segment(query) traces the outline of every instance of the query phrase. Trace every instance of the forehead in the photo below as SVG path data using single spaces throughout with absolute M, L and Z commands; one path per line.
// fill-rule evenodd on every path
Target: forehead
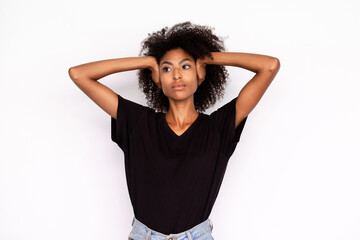
M 194 58 L 189 54 L 182 49 L 180 48 L 176 48 L 178 49 L 174 49 L 167 52 L 165 54 L 161 60 L 160 62 L 166 61 L 173 62 L 177 62 L 185 58 L 189 58 L 190 60 L 194 61 Z

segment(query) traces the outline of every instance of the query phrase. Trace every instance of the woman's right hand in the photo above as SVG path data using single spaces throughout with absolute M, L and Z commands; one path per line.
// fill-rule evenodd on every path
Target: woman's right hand
M 151 70 L 152 74 L 152 80 L 156 83 L 159 88 L 161 88 L 161 86 L 159 74 L 159 66 L 157 62 L 155 57 L 151 56 L 149 56 L 150 60 L 150 65 L 149 69 Z

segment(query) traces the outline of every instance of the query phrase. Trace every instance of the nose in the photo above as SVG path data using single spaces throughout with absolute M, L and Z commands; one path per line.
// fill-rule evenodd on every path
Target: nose
M 181 74 L 178 68 L 175 68 L 173 72 L 173 78 L 176 80 L 182 78 Z

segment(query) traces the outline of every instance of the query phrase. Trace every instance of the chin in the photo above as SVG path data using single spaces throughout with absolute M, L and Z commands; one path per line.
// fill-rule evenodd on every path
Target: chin
M 171 91 L 170 94 L 166 94 L 164 93 L 167 98 L 168 96 L 169 102 L 170 100 L 179 101 L 184 101 L 190 99 L 194 100 L 194 95 L 196 91 L 196 88 L 195 91 Z

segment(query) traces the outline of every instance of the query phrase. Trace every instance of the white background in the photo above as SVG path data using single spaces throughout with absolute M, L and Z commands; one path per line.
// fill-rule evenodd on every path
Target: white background
M 308 1 L 263 0 L 241 1 L 110 1 L 47 1 L 43 0 L 23 1 L 0 0 L 0 240 L 7 240 L 113 240 L 126 239 L 130 232 L 133 214 L 126 183 L 122 150 L 110 139 L 110 117 L 81 91 L 68 76 L 68 69 L 75 65 L 104 59 L 137 56 L 140 50 L 140 43 L 149 33 L 185 20 L 214 27 L 216 34 L 226 37 L 225 43 L 228 51 L 264 54 L 279 58 L 281 63 L 280 71 L 259 103 L 249 116 L 237 148 L 229 162 L 222 186 L 210 217 L 214 225 L 213 235 L 216 240 L 244 239 L 249 240 L 360 239 L 360 156 L 358 148 L 360 142 L 359 79 L 360 27 L 359 6 L 356 0 L 334 1 Z M 138 88 L 135 71 L 107 76 L 99 81 L 126 98 L 145 105 L 145 98 Z M 224 98 L 206 113 L 212 112 L 236 96 L 241 89 L 254 74 L 244 69 L 229 67 L 230 77 Z

